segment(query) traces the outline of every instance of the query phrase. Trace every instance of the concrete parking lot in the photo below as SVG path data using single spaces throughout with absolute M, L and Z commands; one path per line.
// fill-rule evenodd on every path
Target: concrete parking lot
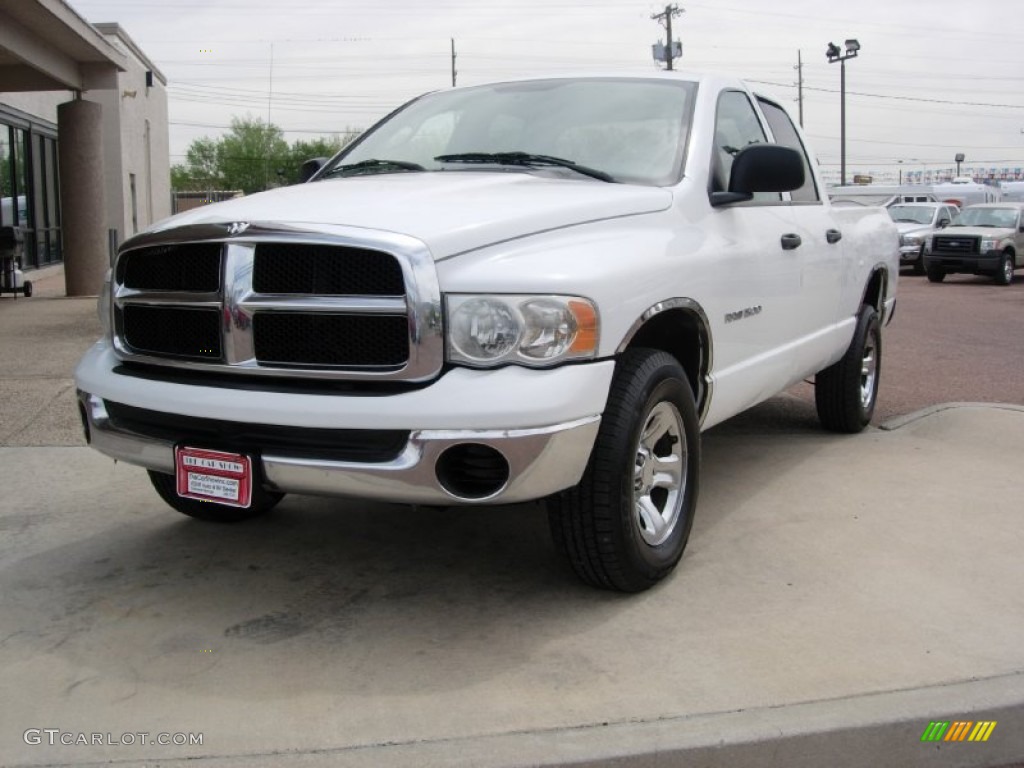
M 540 505 L 461 510 L 422 509 L 292 496 L 269 516 L 241 526 L 206 525 L 183 518 L 159 502 L 140 470 L 112 462 L 85 448 L 78 434 L 69 366 L 96 332 L 92 301 L 45 296 L 0 304 L 0 393 L 0 688 L 0 764 L 9 765 L 147 764 L 363 766 L 398 765 L 1002 766 L 1024 760 L 1024 525 L 1020 512 L 1024 402 L 943 408 L 848 438 L 821 433 L 800 387 L 706 434 L 702 497 L 689 548 L 677 573 L 657 589 L 631 598 L 580 587 L 555 558 Z M 973 284 L 933 286 L 907 278 L 904 304 L 887 339 L 887 362 L 899 372 L 900 326 L 939 300 L 954 308 Z M 930 721 L 996 721 L 985 743 L 920 741 Z M 1024 284 L 998 289 L 1019 308 Z M 988 302 L 961 311 L 976 316 Z

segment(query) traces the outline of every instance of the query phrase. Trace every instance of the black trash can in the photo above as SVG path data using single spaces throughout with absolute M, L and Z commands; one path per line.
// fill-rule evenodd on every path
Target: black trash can
M 32 286 L 31 281 L 24 281 L 20 267 L 24 251 L 24 232 L 21 227 L 13 226 L 2 226 L 0 230 L 0 294 L 11 293 L 15 295 L 22 293 L 27 297 L 32 295 Z

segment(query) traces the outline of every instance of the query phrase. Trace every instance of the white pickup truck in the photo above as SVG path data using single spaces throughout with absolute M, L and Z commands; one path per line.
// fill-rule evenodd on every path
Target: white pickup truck
M 309 182 L 207 207 L 168 219 L 123 244 L 99 305 L 106 332 L 75 370 L 82 417 L 89 444 L 110 457 L 145 467 L 158 494 L 178 512 L 226 523 L 264 513 L 288 492 L 434 505 L 487 505 L 547 499 L 553 538 L 581 579 L 603 588 L 640 592 L 672 572 L 684 551 L 697 503 L 702 431 L 813 375 L 821 423 L 832 431 L 859 432 L 871 419 L 878 389 L 883 327 L 893 314 L 899 262 L 897 230 L 882 208 L 832 208 L 812 154 L 783 107 L 732 78 L 670 74 L 536 79 L 447 90 L 415 98 L 318 169 Z

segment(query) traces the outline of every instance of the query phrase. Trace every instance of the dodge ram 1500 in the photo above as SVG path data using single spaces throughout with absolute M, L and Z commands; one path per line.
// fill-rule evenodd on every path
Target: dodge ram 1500
M 157 493 L 174 509 L 197 518 L 230 523 L 264 513 L 289 492 L 433 505 L 488 505 L 546 499 L 553 538 L 579 577 L 594 586 L 625 591 L 645 590 L 674 570 L 689 537 L 698 496 L 701 432 L 813 375 L 819 419 L 827 429 L 856 433 L 873 417 L 881 368 L 882 330 L 893 314 L 899 262 L 896 228 L 882 208 L 831 206 L 813 154 L 783 106 L 733 78 L 677 72 L 639 76 L 545 78 L 450 89 L 422 96 L 402 106 L 321 166 L 308 182 L 193 210 L 164 221 L 123 243 L 99 304 L 106 332 L 75 369 L 82 417 L 90 445 L 108 456 L 146 468 Z

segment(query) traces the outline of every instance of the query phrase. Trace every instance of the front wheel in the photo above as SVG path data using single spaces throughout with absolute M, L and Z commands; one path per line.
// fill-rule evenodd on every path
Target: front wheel
M 549 520 L 554 541 L 582 580 L 596 587 L 637 593 L 652 586 L 669 574 L 681 558 L 690 533 L 698 493 L 700 438 L 693 393 L 680 364 L 668 353 L 647 349 L 628 350 L 620 359 L 590 461 L 579 485 L 548 500 Z
M 176 479 L 174 475 L 148 470 L 150 480 L 154 488 L 163 501 L 179 512 L 188 516 L 210 522 L 227 523 L 239 522 L 259 516 L 269 511 L 282 499 L 284 494 L 268 491 L 254 484 L 249 507 L 245 508 L 181 497 L 177 493 Z
M 925 274 L 924 253 L 924 246 L 922 246 L 917 258 L 913 264 L 913 275 L 921 275 Z
M 1008 253 L 1004 253 L 1002 259 L 999 272 L 996 273 L 995 277 L 997 284 L 1007 286 L 1011 284 L 1013 280 L 1015 267 L 1014 256 Z
M 815 401 L 819 420 L 826 429 L 837 432 L 852 433 L 860 432 L 871 420 L 876 404 L 881 368 L 882 339 L 878 314 L 874 307 L 864 304 L 858 314 L 854 336 L 845 354 L 838 362 L 818 373 L 815 378 Z
M 928 280 L 933 283 L 942 283 L 946 276 L 945 270 L 941 267 L 929 265 L 926 264 L 925 270 Z

